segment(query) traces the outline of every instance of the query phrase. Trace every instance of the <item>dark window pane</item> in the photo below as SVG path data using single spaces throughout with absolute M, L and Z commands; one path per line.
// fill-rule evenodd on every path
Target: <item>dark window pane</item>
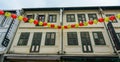
M 106 17 L 115 16 L 115 14 L 106 14 Z M 115 19 L 115 20 L 111 22 L 116 23 L 118 22 L 116 18 Z
M 90 38 L 89 32 L 80 32 L 81 39 L 82 45 L 82 49 L 84 53 L 88 53 L 93 52 L 92 46 Z
M 46 34 L 45 45 L 55 45 L 55 43 L 56 33 L 54 32 L 47 32 Z
M 23 46 L 27 45 L 30 33 L 28 32 L 22 32 L 20 36 L 20 38 L 18 42 L 18 46 Z
M 73 14 L 67 14 L 67 22 L 75 22 L 75 15 Z
M 32 44 L 31 45 L 30 52 L 39 52 L 41 43 L 42 36 L 42 32 L 35 32 L 33 36 Z
M 40 21 L 44 22 L 45 20 L 45 15 L 38 15 L 38 21 Z
M 85 14 L 79 14 L 76 16 L 78 16 L 78 20 L 79 24 L 81 20 L 81 22 L 87 21 L 86 20 Z
M 28 20 L 29 19 L 33 19 L 35 17 L 32 15 L 27 15 Z
M 48 23 L 49 22 L 56 22 L 57 18 L 57 15 L 49 15 Z
M 42 36 L 42 33 L 40 32 L 35 32 L 33 38 L 33 44 L 31 45 L 40 45 Z
M 27 16 L 28 20 L 33 19 L 34 19 L 34 15 L 27 15 L 26 18 Z M 28 22 L 29 21 L 27 21 L 27 22 Z
M 78 45 L 77 32 L 67 32 L 68 41 L 68 45 Z
M 102 32 L 93 32 L 94 42 L 95 40 L 95 45 L 105 45 L 105 42 Z
M 81 38 L 82 44 L 87 44 L 85 43 L 89 44 L 90 43 L 90 39 L 89 32 L 81 32 Z
M 88 14 L 88 16 L 89 20 L 93 20 L 98 19 L 96 14 Z

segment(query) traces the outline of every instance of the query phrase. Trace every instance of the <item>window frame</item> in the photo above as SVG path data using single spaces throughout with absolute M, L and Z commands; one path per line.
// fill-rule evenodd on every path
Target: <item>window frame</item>
M 106 45 L 105 38 L 103 34 L 103 32 L 99 31 L 99 32 L 92 32 L 93 38 L 95 45 Z M 99 40 L 97 41 L 100 42 L 100 37 L 99 39 L 100 36 L 99 37 L 100 34 L 98 36 L 98 33 L 100 33 L 101 33 L 103 39 L 102 43 L 103 41 L 103 44 L 96 44 L 94 33 L 97 33 L 97 35 Z
M 86 15 L 87 14 L 78 14 L 77 13 L 78 23 L 82 22 L 86 22 Z M 79 20 L 79 17 L 81 15 L 81 17 L 80 17 L 82 20 Z M 85 19 L 85 20 L 83 20 L 83 16 L 82 18 L 83 15 Z
M 85 38 L 88 38 L 86 39 L 89 40 L 89 44 L 91 44 L 91 42 L 90 33 L 89 32 L 80 32 L 81 41 L 83 42 L 83 37 L 82 33 L 83 35 L 83 33 L 86 34 L 88 34 L 88 36 L 86 37 L 85 36 L 84 34 L 84 39 Z M 85 45 L 86 43 L 87 42 L 86 40 Z M 81 43 L 83 44 L 84 44 L 84 43 Z
M 77 47 L 78 43 L 78 37 L 77 32 L 67 32 L 67 45 L 69 46 L 73 46 L 71 45 L 75 46 L 76 45 Z M 70 42 L 74 43 L 75 44 L 70 44 Z M 75 41 L 69 41 L 71 40 L 77 40 Z M 72 35 L 72 37 L 68 37 L 71 35 Z M 74 37 L 74 35 L 75 35 L 75 36 Z
M 75 14 L 66 14 L 66 18 L 67 22 L 76 22 Z M 74 18 L 72 20 L 72 15 Z M 70 20 L 69 18 L 70 16 Z
M 43 15 L 39 14 L 37 18 L 39 20 L 37 21 L 45 22 L 45 15 Z M 41 15 L 41 21 L 39 18 Z M 44 21 L 43 19 L 44 16 Z
M 20 36 L 18 41 L 17 46 L 27 46 L 30 35 L 30 32 L 21 32 Z M 21 39 L 21 37 L 23 37 L 25 35 L 26 36 L 26 38 L 23 38 Z M 23 42 L 26 41 L 25 45 Z M 21 40 L 24 40 L 24 41 L 21 41 Z M 26 35 L 25 34 L 26 34 Z
M 48 21 L 46 22 L 52 23 L 56 23 L 57 19 L 57 14 L 49 14 L 48 17 Z M 52 16 L 52 20 L 50 21 L 50 16 Z M 54 18 L 53 17 L 55 16 L 55 21 L 53 21 Z
M 87 14 L 88 16 L 88 20 L 92 20 L 90 19 L 91 17 L 92 19 L 93 20 L 98 20 L 98 18 L 97 13 L 89 13 Z M 97 16 L 95 17 L 93 17 L 93 15 Z M 90 16 L 91 14 L 92 16 L 92 17 Z
M 34 14 L 29 14 L 25 16 L 29 19 L 28 20 L 28 21 L 24 23 L 28 23 L 30 19 L 34 19 Z M 28 16 L 29 16 L 30 17 L 28 17 Z
M 81 41 L 83 54 L 84 53 L 92 53 L 93 51 L 91 40 L 90 33 L 89 31 L 81 31 L 80 34 Z
M 34 32 L 34 34 L 32 40 L 30 51 L 31 52 L 39 52 L 42 39 L 42 32 Z
M 32 37 L 32 42 L 38 40 L 39 40 L 41 44 L 42 34 L 42 32 L 34 32 L 33 39 Z M 40 34 L 41 37 L 38 38 L 38 34 Z M 34 45 L 41 45 L 39 44 L 31 44 Z M 36 36 L 36 34 L 37 34 L 37 35 Z
M 56 40 L 56 32 L 46 32 L 45 45 L 46 46 L 55 46 Z M 52 39 L 52 34 L 54 34 L 54 39 Z M 47 37 L 49 33 L 50 37 L 48 39 Z M 53 42 L 54 43 L 49 43 L 49 42 Z M 48 42 L 48 40 L 49 40 L 49 41 Z

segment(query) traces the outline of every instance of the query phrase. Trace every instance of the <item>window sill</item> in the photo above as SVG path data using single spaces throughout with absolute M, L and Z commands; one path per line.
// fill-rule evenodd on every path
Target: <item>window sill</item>
M 95 46 L 102 47 L 107 47 L 111 45 L 93 45 Z
M 81 47 L 81 45 L 64 45 L 67 47 Z
M 27 46 L 12 46 L 15 47 L 31 47 L 29 46 L 25 45 Z

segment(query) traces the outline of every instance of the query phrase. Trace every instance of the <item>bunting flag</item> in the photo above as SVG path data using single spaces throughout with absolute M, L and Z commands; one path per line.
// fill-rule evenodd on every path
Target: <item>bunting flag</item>
M 74 24 L 70 24 L 62 26 L 61 25 L 57 25 L 49 23 L 36 20 L 32 19 L 28 19 L 27 17 L 19 16 L 15 15 L 17 14 L 13 14 L 9 12 L 5 12 L 2 10 L 0 10 L 0 15 L 7 16 L 5 17 L 10 17 L 14 19 L 18 19 L 20 21 L 29 22 L 30 23 L 34 23 L 35 25 L 42 26 L 46 26 L 51 28 L 60 29 L 65 29 L 76 28 L 82 26 L 86 26 L 96 24 L 99 22 L 101 23 L 104 22 L 114 21 L 116 19 L 120 19 L 120 14 L 115 15 L 117 16 L 113 16 L 102 18 L 98 18 L 98 21 L 97 19 L 93 20 L 91 20 L 87 21 Z

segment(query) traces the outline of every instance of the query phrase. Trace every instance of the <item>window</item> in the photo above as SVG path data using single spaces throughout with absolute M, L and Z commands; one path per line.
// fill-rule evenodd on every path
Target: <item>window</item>
M 18 42 L 18 46 L 26 46 L 27 45 L 30 33 L 28 32 L 22 32 L 20 36 L 20 38 Z
M 38 15 L 38 20 L 44 22 L 45 20 L 45 15 Z
M 98 19 L 96 14 L 88 14 L 88 16 L 89 20 L 93 20 Z
M 106 14 L 106 17 L 115 16 L 114 14 Z M 115 20 L 111 22 L 116 23 L 118 22 L 116 18 L 115 19 Z
M 89 32 L 81 32 L 80 35 L 81 33 L 81 38 L 82 44 L 87 44 L 85 43 L 90 44 L 90 39 Z
M 78 16 L 78 20 L 79 24 L 81 20 L 81 22 L 87 21 L 86 20 L 85 14 L 79 14 L 76 16 Z
M 57 18 L 57 15 L 49 15 L 49 19 L 48 22 L 56 22 Z
M 105 42 L 102 32 L 93 32 L 93 36 L 95 43 L 95 45 L 105 45 Z
M 93 51 L 91 42 L 89 32 L 80 32 L 82 45 L 82 49 L 84 53 L 92 53 Z
M 34 16 L 32 15 L 27 15 L 26 17 L 29 19 L 34 19 Z
M 67 22 L 75 22 L 75 14 L 67 14 Z
M 78 43 L 77 32 L 67 32 L 68 45 L 78 45 Z
M 46 34 L 45 45 L 55 45 L 55 43 L 56 33 L 54 32 L 47 32 Z
M 41 39 L 42 37 L 42 33 L 36 32 L 35 31 L 33 38 L 32 42 L 33 40 L 33 45 L 40 45 Z
M 41 41 L 42 37 L 42 33 L 40 32 L 35 32 L 33 38 L 31 46 L 30 52 L 39 52 L 40 48 Z

